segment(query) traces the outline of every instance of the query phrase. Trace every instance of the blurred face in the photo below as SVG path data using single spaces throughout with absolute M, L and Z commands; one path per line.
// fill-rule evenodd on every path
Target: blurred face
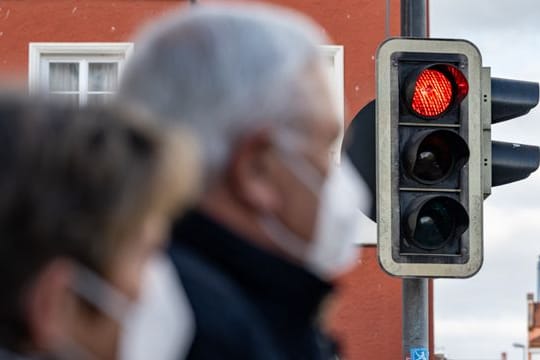
M 280 200 L 274 214 L 286 226 L 302 239 L 310 242 L 314 237 L 314 231 L 319 205 L 319 199 L 318 194 L 313 192 L 313 188 L 309 186 L 290 169 L 295 166 L 297 171 L 303 171 L 303 166 L 296 166 L 297 162 L 306 163 L 306 167 L 314 172 L 303 174 L 312 180 L 312 184 L 320 188 L 327 175 L 332 161 L 331 154 L 340 129 L 337 117 L 329 96 L 321 96 L 321 111 L 314 113 L 312 118 L 306 125 L 301 137 L 295 140 L 294 148 L 291 152 L 276 148 L 272 151 L 273 163 L 273 180 L 277 195 Z
M 265 213 L 270 213 L 298 237 L 309 243 L 313 239 L 319 205 L 319 197 L 318 190 L 321 189 L 333 161 L 332 154 L 341 126 L 333 99 L 326 81 L 325 75 L 320 67 L 312 67 L 306 74 L 306 82 L 313 91 L 309 99 L 305 101 L 307 119 L 298 119 L 299 128 L 294 130 L 289 129 L 275 134 L 261 163 L 263 164 L 265 181 L 270 184 L 272 200 L 270 205 L 263 209 Z M 301 179 L 294 170 L 301 172 L 307 171 Z M 311 186 L 307 185 L 305 179 L 310 180 Z
M 139 296 L 144 270 L 149 261 L 163 246 L 168 223 L 162 216 L 154 215 L 148 215 L 138 231 L 133 233 L 132 237 L 123 242 L 116 255 L 111 262 L 111 267 L 104 280 L 116 290 L 131 302 L 135 302 Z M 121 324 L 98 309 L 96 311 L 82 308 L 77 313 L 72 322 L 73 327 L 72 338 L 87 351 L 101 359 L 115 359 L 118 353 L 119 339 L 121 335 Z
M 329 173 L 335 144 L 340 132 L 341 126 L 335 103 L 322 64 L 315 63 L 306 68 L 298 82 L 299 87 L 294 98 L 302 108 L 301 113 L 302 118 L 274 119 L 277 123 L 281 120 L 290 120 L 290 125 L 268 129 L 260 129 L 241 138 L 235 143 L 222 180 L 206 193 L 200 205 L 201 209 L 230 227 L 249 241 L 291 260 L 301 263 L 304 259 L 303 254 L 295 255 L 289 253 L 277 244 L 266 229 L 264 221 L 270 218 L 278 221 L 282 227 L 308 244 L 313 241 L 319 207 L 319 193 Z M 311 186 L 293 170 L 309 167 L 305 175 L 316 185 Z

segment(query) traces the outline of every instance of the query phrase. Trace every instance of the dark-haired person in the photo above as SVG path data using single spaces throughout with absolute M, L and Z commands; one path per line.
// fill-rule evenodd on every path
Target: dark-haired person
M 152 302 L 152 298 L 161 294 L 169 294 L 162 303 L 163 309 L 171 312 L 163 317 L 161 332 L 176 334 L 174 347 L 182 346 L 182 324 L 189 324 L 189 314 L 179 308 L 183 299 L 175 274 L 159 259 L 170 217 L 179 213 L 193 195 L 198 171 L 194 142 L 183 132 L 164 129 L 121 108 L 94 108 L 72 109 L 57 105 L 5 96 L 0 101 L 0 251 L 0 359 L 105 359 L 128 358 L 136 341 L 126 335 L 142 338 L 133 319 L 138 299 Z M 181 318 L 172 326 L 168 326 L 166 319 L 172 313 Z M 162 359 L 157 352 L 153 359 Z

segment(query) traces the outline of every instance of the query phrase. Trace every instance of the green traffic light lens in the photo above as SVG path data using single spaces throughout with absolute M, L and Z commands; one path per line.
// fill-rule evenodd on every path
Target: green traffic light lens
M 428 249 L 437 249 L 442 247 L 449 239 L 455 226 L 455 220 L 448 208 L 438 201 L 430 201 L 421 209 L 418 215 L 414 236 L 414 240 L 421 248 Z
M 439 249 L 445 246 L 448 242 L 457 240 L 466 230 L 469 224 L 469 220 L 467 212 L 459 202 L 452 198 L 444 196 L 424 196 L 413 202 L 406 213 L 405 223 L 407 227 L 406 232 L 410 241 L 419 248 L 430 251 Z

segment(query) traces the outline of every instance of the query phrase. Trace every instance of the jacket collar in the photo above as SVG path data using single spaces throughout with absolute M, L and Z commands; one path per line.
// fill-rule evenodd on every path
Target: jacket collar
M 236 282 L 269 316 L 278 316 L 286 314 L 289 325 L 295 320 L 301 322 L 307 321 L 314 318 L 317 314 L 321 303 L 332 289 L 332 285 L 320 279 L 301 267 L 283 259 L 276 255 L 257 247 L 229 229 L 203 213 L 194 211 L 188 214 L 174 225 L 173 232 L 173 244 L 180 244 L 188 247 L 216 266 Z
M 44 360 L 44 358 L 24 355 L 7 350 L 6 348 L 0 347 L 0 359 L 5 360 Z

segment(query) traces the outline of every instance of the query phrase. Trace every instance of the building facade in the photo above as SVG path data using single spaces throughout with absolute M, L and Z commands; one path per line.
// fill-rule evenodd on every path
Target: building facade
M 157 0 L 3 0 L 0 4 L 0 76 L 3 84 L 26 87 L 31 91 L 41 90 L 75 104 L 102 103 L 115 91 L 124 62 L 136 49 L 133 38 L 137 31 L 149 21 L 163 13 L 181 6 L 190 6 L 189 1 Z M 346 0 L 332 1 L 310 0 L 273 0 L 268 2 L 292 7 L 309 15 L 322 25 L 333 42 L 321 48 L 329 60 L 329 75 L 333 81 L 336 95 L 343 105 L 343 119 L 345 128 L 359 110 L 375 96 L 375 55 L 378 44 L 387 37 L 399 35 L 400 0 L 377 1 L 369 0 Z M 385 274 L 378 266 L 375 243 L 375 232 L 371 230 L 359 242 L 362 251 L 358 266 L 341 280 L 340 292 L 330 306 L 328 322 L 330 328 L 342 342 L 346 359 L 364 359 L 393 360 L 401 358 L 401 281 Z
M 540 360 L 540 303 L 534 301 L 534 297 L 533 293 L 527 293 L 527 308 L 528 317 L 527 315 L 528 329 L 528 338 L 526 351 L 528 360 Z

